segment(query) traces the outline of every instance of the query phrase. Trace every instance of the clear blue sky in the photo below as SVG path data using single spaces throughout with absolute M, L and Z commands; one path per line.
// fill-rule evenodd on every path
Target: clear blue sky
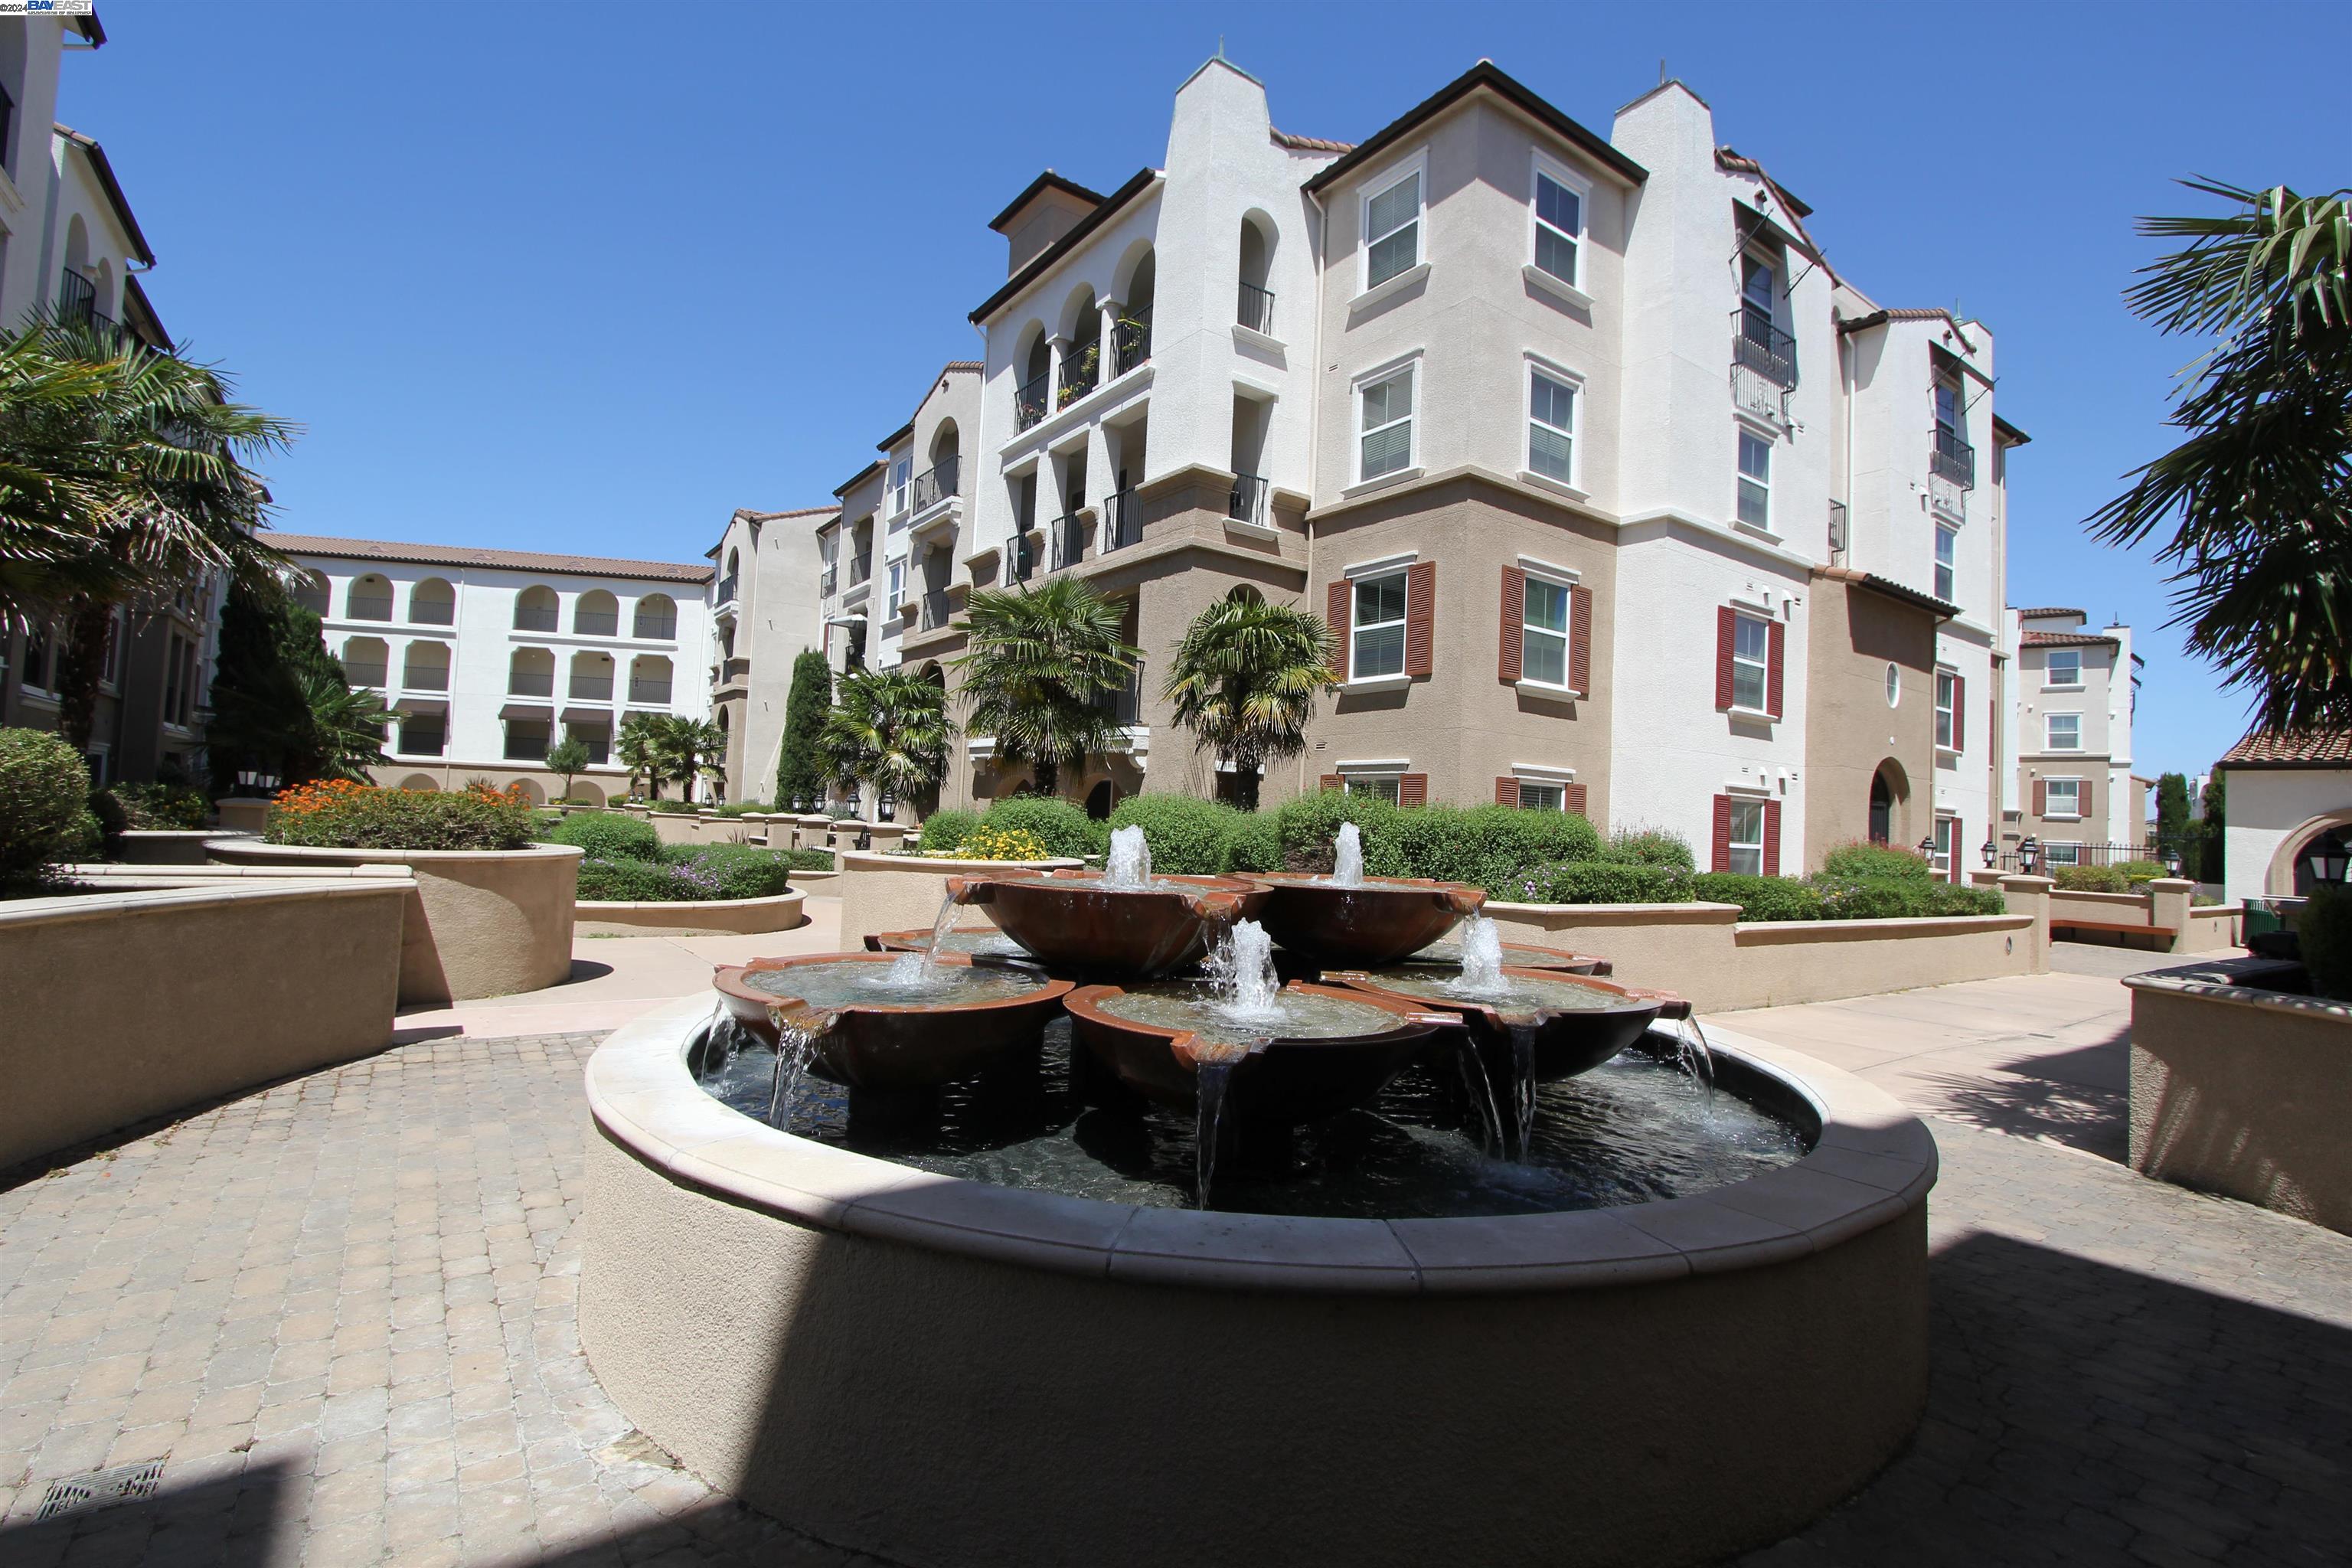
M 2118 292 L 2152 248 L 2130 231 L 2134 215 L 2184 207 L 2169 179 L 2192 173 L 2320 191 L 2352 183 L 2342 68 L 2352 53 L 2352 5 L 956 5 L 115 4 L 101 6 L 111 43 L 67 61 L 59 118 L 103 141 L 162 263 L 148 289 L 170 330 L 237 374 L 243 396 L 308 426 L 270 473 L 285 530 L 690 560 L 709 547 L 732 508 L 821 505 L 908 414 L 939 363 L 978 351 L 966 314 L 1003 276 L 1003 242 L 985 222 L 1043 166 L 1105 190 L 1163 155 L 1172 90 L 1216 46 L 1266 82 L 1278 127 L 1354 142 L 1486 56 L 1605 136 L 1615 108 L 1657 81 L 1660 59 L 1714 105 L 1717 132 L 1818 209 L 1811 226 L 1843 273 L 1885 305 L 1958 305 L 1998 334 L 2000 411 L 2035 438 L 2011 466 L 2013 600 L 2073 605 L 2135 625 L 2147 662 L 2135 771 L 2200 770 L 2240 734 L 2241 710 L 2179 646 L 2154 566 L 2092 545 L 2079 523 L 2168 440 L 2161 421 L 2171 373 L 2195 351 L 2156 337 L 2124 312 Z

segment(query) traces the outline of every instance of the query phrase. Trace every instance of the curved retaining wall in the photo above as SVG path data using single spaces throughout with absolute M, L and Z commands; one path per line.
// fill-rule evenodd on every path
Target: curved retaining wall
M 404 1005 L 449 1002 L 514 994 L 557 984 L 569 978 L 580 848 L 542 845 L 515 851 L 345 849 L 270 845 L 249 839 L 224 838 L 206 845 L 213 858 L 225 864 L 271 867 L 398 866 L 409 871 L 415 882 L 402 938 L 399 999 Z
M 580 1334 L 597 1377 L 628 1419 L 716 1486 L 824 1541 L 913 1565 L 1482 1563 L 1693 1564 L 1779 1537 L 1855 1489 L 1903 1444 L 1923 1408 L 1927 1369 L 1926 1197 L 1936 1152 L 1922 1124 L 1873 1089 L 1801 1056 L 1736 1038 L 1722 1042 L 1727 1074 L 1819 1119 L 1818 1147 L 1799 1164 L 1691 1199 L 1584 1213 L 1387 1223 L 1134 1208 L 944 1178 L 782 1134 L 717 1105 L 692 1083 L 680 1053 L 709 1004 L 692 997 L 615 1033 L 592 1061 Z
M 726 900 L 691 901 L 624 901 L 578 900 L 575 905 L 576 931 L 693 931 L 757 933 L 792 930 L 803 923 L 803 893 L 797 890 L 770 897 Z
M 937 916 L 948 876 L 983 874 L 1024 868 L 1077 868 L 1083 861 L 1061 858 L 1020 862 L 936 858 L 844 849 L 835 856 L 840 879 L 826 890 L 843 899 L 839 941 L 845 950 L 858 948 L 866 936 L 886 931 L 930 928 Z M 992 924 L 983 905 L 968 912 L 967 921 Z

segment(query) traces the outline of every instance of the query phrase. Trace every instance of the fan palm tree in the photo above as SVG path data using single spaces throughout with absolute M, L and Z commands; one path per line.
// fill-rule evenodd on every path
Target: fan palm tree
M 679 716 L 657 718 L 657 765 L 666 776 L 681 784 L 682 799 L 692 800 L 694 783 L 716 764 L 723 765 L 726 734 L 714 721 Z
M 1337 681 L 1338 638 L 1319 616 L 1297 607 L 1268 604 L 1253 594 L 1219 600 L 1193 618 L 1171 660 L 1161 695 L 1174 706 L 1174 721 L 1192 731 L 1197 747 L 1213 751 L 1233 772 L 1235 805 L 1255 811 L 1258 803 L 1260 765 L 1266 760 L 1298 755 L 1305 748 L 1305 731 L 1316 694 Z
M 2174 531 L 2158 557 L 2175 566 L 2172 623 L 2188 628 L 2188 646 L 2225 669 L 2224 683 L 2248 692 L 2258 726 L 2280 730 L 2352 727 L 2352 190 L 2306 199 L 2282 186 L 2258 192 L 2199 179 L 2184 184 L 2237 207 L 2219 216 L 2142 218 L 2140 233 L 2189 243 L 2147 266 L 2125 297 L 2133 310 L 2166 333 L 2213 338 L 2213 347 L 2184 374 L 2171 422 L 2192 433 L 2185 442 L 2133 472 L 2131 488 L 2090 519 L 2092 530 L 2114 545 L 2136 545 L 2165 523 Z
M 1108 752 L 1124 733 L 1106 700 L 1127 687 L 1141 651 L 1123 640 L 1125 607 L 1076 578 L 1057 577 L 1028 589 L 975 591 L 965 612 L 970 649 L 954 662 L 964 673 L 968 731 L 994 735 L 998 755 L 1006 762 L 1029 761 L 1040 793 L 1056 795 L 1062 768 L 1078 769 L 1088 755 Z
M 277 773 L 288 786 L 327 777 L 366 782 L 370 768 L 388 762 L 382 747 L 391 715 L 376 692 L 347 687 L 335 668 L 281 661 L 257 667 L 245 679 L 215 688 L 215 710 L 206 736 L 213 750 Z
M 835 703 L 818 734 L 816 747 L 823 765 L 835 779 L 869 784 L 877 801 L 886 794 L 908 801 L 932 795 L 947 775 L 949 743 L 952 734 L 943 688 L 933 679 L 902 668 L 847 671 L 839 679 Z
M 628 771 L 628 790 L 633 795 L 641 778 L 647 781 L 654 799 L 660 799 L 662 750 L 660 717 L 639 712 L 625 715 L 614 739 L 614 755 Z

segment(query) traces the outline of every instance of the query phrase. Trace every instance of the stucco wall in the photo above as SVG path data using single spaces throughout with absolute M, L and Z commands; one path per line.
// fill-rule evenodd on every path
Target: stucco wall
M 1931 613 L 1849 583 L 1821 577 L 1812 584 L 1811 658 L 1806 752 L 1811 778 L 1807 797 L 1806 868 L 1818 868 L 1829 849 L 1843 842 L 1869 839 L 1872 782 L 1882 764 L 1891 761 L 1903 780 L 1890 813 L 1889 844 L 1914 847 L 1931 831 L 1935 746 L 1935 619 Z M 1888 665 L 1898 668 L 1896 701 L 1888 703 Z M 1783 869 L 1797 869 L 1784 845 Z
M 2232 902 L 2251 897 L 2283 896 L 2291 891 L 2291 868 L 2281 865 L 2283 851 L 2299 847 L 2315 819 L 2352 819 L 2352 769 L 2274 769 L 2231 768 L 2226 777 L 2225 895 Z
M 1064 868 L 1080 865 L 1077 860 L 1055 859 L 1038 862 L 1002 862 L 961 860 L 850 851 L 838 855 L 839 879 L 829 890 L 842 899 L 839 926 L 840 943 L 845 950 L 859 947 L 866 936 L 886 931 L 931 928 L 944 899 L 946 879 L 952 875 L 982 875 L 1022 866 Z M 993 924 L 984 906 L 973 906 L 959 915 L 959 924 Z
M 695 931 L 758 933 L 792 930 L 803 923 L 803 893 L 797 890 L 765 898 L 705 901 L 580 901 L 576 904 L 575 935 L 596 935 L 659 931 Z

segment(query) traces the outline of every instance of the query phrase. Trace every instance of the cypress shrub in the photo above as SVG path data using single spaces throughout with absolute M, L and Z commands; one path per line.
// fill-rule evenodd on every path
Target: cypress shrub
M 832 705 L 833 687 L 830 665 L 824 654 L 812 650 L 798 655 L 793 668 L 780 752 L 775 795 L 778 809 L 793 809 L 794 801 L 814 804 L 823 799 L 825 778 L 818 741 Z

